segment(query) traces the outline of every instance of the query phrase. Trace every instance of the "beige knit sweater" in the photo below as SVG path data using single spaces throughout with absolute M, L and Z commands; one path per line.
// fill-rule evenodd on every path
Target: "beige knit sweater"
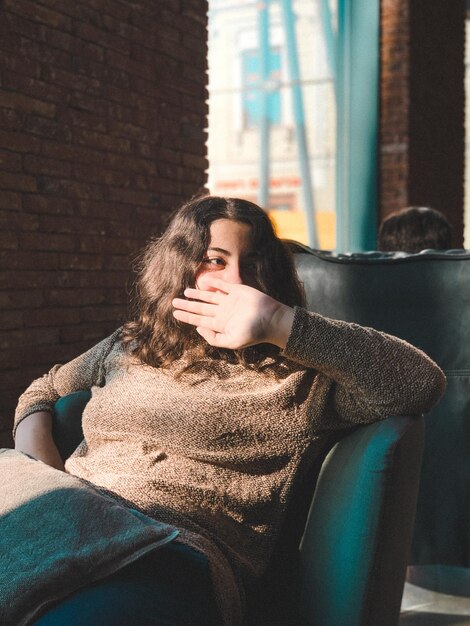
M 89 481 L 150 516 L 180 528 L 180 540 L 207 554 L 211 564 L 215 589 L 225 623 L 236 624 L 241 620 L 242 581 L 261 574 L 271 554 L 293 485 L 301 467 L 313 461 L 330 431 L 377 420 L 396 414 L 417 414 L 428 411 L 444 392 L 445 375 L 424 353 L 397 338 L 357 325 L 328 319 L 297 307 L 293 327 L 281 363 L 264 374 L 240 365 L 220 363 L 212 374 L 192 373 L 175 380 L 171 370 L 156 369 L 136 362 L 119 341 L 119 331 L 67 364 L 53 367 L 49 373 L 32 383 L 19 400 L 15 425 L 31 413 L 40 410 L 53 411 L 53 404 L 60 396 L 89 387 L 93 393 L 83 415 L 84 441 L 65 464 L 68 472 Z

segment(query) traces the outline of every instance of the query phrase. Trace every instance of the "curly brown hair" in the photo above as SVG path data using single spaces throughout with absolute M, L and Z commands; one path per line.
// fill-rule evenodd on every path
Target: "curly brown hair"
M 195 287 L 195 276 L 206 253 L 210 239 L 210 226 L 215 220 L 228 219 L 250 225 L 256 257 L 256 276 L 258 289 L 289 306 L 305 306 L 305 295 L 297 276 L 292 256 L 287 247 L 276 235 L 268 215 L 256 204 L 242 199 L 207 196 L 191 200 L 176 211 L 166 231 L 161 237 L 152 239 L 143 250 L 138 261 L 134 301 L 134 319 L 124 324 L 122 337 L 125 344 L 132 344 L 132 353 L 145 363 L 155 367 L 167 367 L 184 356 L 186 368 L 208 357 L 238 362 L 260 363 L 266 356 L 277 356 L 279 348 L 264 344 L 237 351 L 214 348 L 205 342 L 192 326 L 177 321 L 173 315 L 172 299 L 183 296 L 185 287 Z

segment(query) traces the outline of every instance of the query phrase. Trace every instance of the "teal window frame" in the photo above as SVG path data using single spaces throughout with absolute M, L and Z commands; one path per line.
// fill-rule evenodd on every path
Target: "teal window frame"
M 380 0 L 338 0 L 338 15 L 336 67 L 337 132 L 336 151 L 336 250 L 340 252 L 373 250 L 376 246 L 378 203 L 378 156 L 379 100 L 380 34 Z

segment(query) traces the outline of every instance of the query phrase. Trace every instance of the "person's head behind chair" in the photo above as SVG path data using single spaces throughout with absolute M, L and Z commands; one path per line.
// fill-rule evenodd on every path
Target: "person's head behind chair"
M 408 207 L 390 215 L 383 221 L 379 229 L 377 249 L 381 251 L 402 251 L 410 253 L 415 253 L 425 249 L 448 249 L 452 247 L 451 239 L 452 239 L 451 227 L 445 216 L 438 211 L 428 207 Z

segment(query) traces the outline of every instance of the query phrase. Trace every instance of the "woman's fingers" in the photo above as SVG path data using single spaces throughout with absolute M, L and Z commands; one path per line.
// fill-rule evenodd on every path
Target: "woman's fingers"
M 231 289 L 236 286 L 221 279 L 211 274 L 205 274 L 202 279 L 198 281 L 198 290 L 215 292 L 230 293 Z
M 202 290 L 191 288 L 186 288 L 184 292 L 185 297 L 195 300 L 202 300 L 208 303 L 216 304 L 220 304 L 221 296 L 222 298 L 227 294 L 222 294 L 219 292 L 210 291 Z
M 203 327 L 215 331 L 217 330 L 217 326 L 216 322 L 213 317 L 209 317 L 197 314 L 182 310 L 176 309 L 173 312 L 173 316 L 179 321 L 198 327 Z
M 209 316 L 214 316 L 216 307 L 214 304 L 198 301 L 182 299 L 183 298 L 176 298 L 171 302 L 176 310 L 186 311 L 192 313 L 200 315 Z

